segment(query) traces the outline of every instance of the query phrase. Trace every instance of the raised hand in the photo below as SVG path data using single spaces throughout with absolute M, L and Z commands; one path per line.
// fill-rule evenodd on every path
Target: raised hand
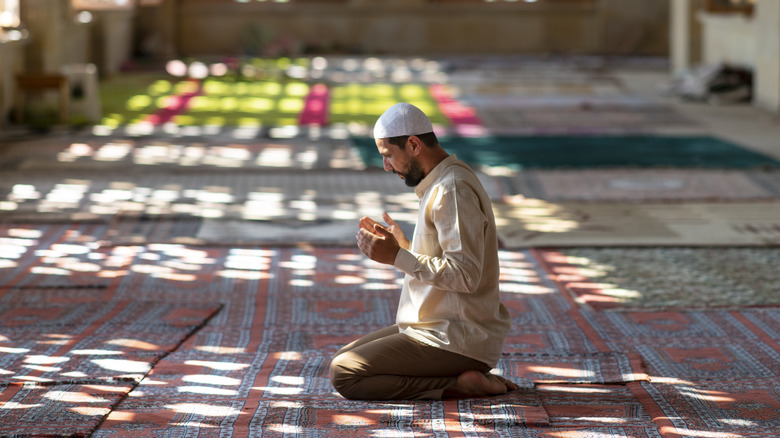
M 387 229 L 391 232 L 398 242 L 401 248 L 408 249 L 410 248 L 410 242 L 406 238 L 401 228 L 390 216 L 387 212 L 383 212 L 383 218 L 388 225 Z
M 360 221 L 357 236 L 357 243 L 359 248 L 366 256 L 375 261 L 387 264 L 393 264 L 400 246 L 393 232 L 386 227 L 367 217 L 363 217 Z

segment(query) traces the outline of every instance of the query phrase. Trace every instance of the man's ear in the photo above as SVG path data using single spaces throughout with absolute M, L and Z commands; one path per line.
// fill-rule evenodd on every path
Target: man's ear
M 413 135 L 408 138 L 408 142 L 409 142 L 412 149 L 412 154 L 416 156 L 417 155 L 422 151 L 423 144 L 419 137 Z

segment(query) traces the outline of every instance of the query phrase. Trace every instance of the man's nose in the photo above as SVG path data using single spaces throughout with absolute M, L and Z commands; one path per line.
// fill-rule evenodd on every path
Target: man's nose
M 393 169 L 393 168 L 390 164 L 388 159 L 385 157 L 383 157 L 383 166 L 385 171 L 392 171 Z

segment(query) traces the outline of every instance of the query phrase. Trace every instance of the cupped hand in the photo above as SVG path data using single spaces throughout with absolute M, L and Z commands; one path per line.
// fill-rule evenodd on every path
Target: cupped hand
M 380 263 L 393 264 L 398 251 L 400 249 L 400 245 L 393 233 L 386 227 L 369 218 L 365 217 L 361 219 L 357 235 L 357 243 L 360 250 L 369 258 Z

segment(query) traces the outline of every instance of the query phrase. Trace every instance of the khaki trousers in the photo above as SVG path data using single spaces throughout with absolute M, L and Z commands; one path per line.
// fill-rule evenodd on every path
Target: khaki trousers
M 354 341 L 337 352 L 332 361 L 330 369 L 330 376 L 334 386 L 341 395 L 348 399 L 365 400 L 412 400 L 427 399 L 440 400 L 445 390 L 454 385 L 458 375 L 466 371 L 475 370 L 486 373 L 492 369 L 487 364 L 468 357 L 424 344 L 404 334 L 395 325 L 377 331 Z

